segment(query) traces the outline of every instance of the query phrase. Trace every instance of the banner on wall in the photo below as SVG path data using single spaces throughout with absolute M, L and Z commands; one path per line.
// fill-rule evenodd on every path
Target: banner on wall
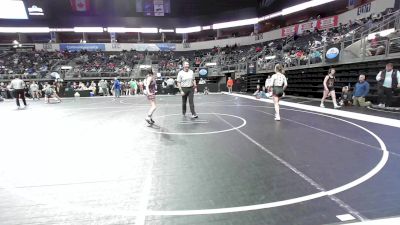
M 317 28 L 320 30 L 328 29 L 333 27 L 337 27 L 339 25 L 338 21 L 338 17 L 337 15 L 335 16 L 329 17 L 321 19 L 317 21 Z
M 320 30 L 328 29 L 334 27 L 338 26 L 338 18 L 339 18 L 336 14 L 336 16 L 329 17 L 303 23 L 294 25 L 293 26 L 285 27 L 281 29 L 281 36 L 282 38 L 290 36 L 292 36 L 295 34 L 301 34 L 307 31 L 312 31 L 316 28 Z
M 340 61 L 339 60 L 340 52 L 340 48 L 341 48 L 340 44 L 332 44 L 327 47 L 327 50 L 325 56 L 325 61 L 329 63 L 336 62 Z
M 208 76 L 208 68 L 200 68 L 199 71 L 199 77 L 202 78 L 207 78 Z
M 297 25 L 292 26 L 283 28 L 282 29 L 282 37 L 285 37 L 292 36 L 296 33 L 297 29 Z
M 256 63 L 254 62 L 249 62 L 247 65 L 247 74 L 256 74 Z
M 171 11 L 170 0 L 136 0 L 136 12 L 142 13 L 146 16 L 165 16 L 165 14 L 167 14 L 171 13 Z
M 60 50 L 63 51 L 71 51 L 71 52 L 84 50 L 91 51 L 97 51 L 102 50 L 100 51 L 105 51 L 105 44 L 60 44 Z
M 80 12 L 84 12 L 89 11 L 90 7 L 90 0 L 70 0 L 70 3 L 73 11 Z
M 358 6 L 357 12 L 357 16 L 359 16 L 363 14 L 370 14 L 371 10 L 371 2 L 370 2 L 366 4 L 359 7 Z
M 175 51 L 176 49 L 176 44 L 166 43 L 158 43 L 160 44 L 156 44 L 160 52 L 161 51 Z
M 307 22 L 299 24 L 298 23 L 297 34 L 301 34 L 305 32 L 306 31 L 314 31 L 317 26 L 317 20 L 312 21 Z
M 176 49 L 176 44 L 169 43 L 149 44 L 137 44 L 119 43 L 110 43 L 105 44 L 105 50 L 108 51 L 121 51 L 125 50 L 130 51 L 130 50 L 141 51 L 175 51 Z

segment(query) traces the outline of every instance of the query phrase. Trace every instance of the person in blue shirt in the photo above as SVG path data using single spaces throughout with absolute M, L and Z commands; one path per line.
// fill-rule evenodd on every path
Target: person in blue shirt
M 119 98 L 121 94 L 121 84 L 118 78 L 116 76 L 115 81 L 113 87 L 116 99 L 117 98 Z
M 365 101 L 365 97 L 368 95 L 370 87 L 369 83 L 365 80 L 365 75 L 363 74 L 362 73 L 359 77 L 359 81 L 360 82 L 356 83 L 353 95 L 353 106 L 359 106 L 364 107 L 372 105 L 370 104 L 372 103 L 368 101 L 368 102 Z

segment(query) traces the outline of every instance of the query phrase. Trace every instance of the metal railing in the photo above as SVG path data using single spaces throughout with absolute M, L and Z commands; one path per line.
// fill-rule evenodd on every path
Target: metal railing
M 362 37 L 367 35 L 368 34 L 384 30 L 383 28 L 391 27 L 390 26 L 390 24 L 394 22 L 394 26 L 391 26 L 398 28 L 399 24 L 400 10 L 393 12 L 384 16 L 383 15 L 383 20 L 377 23 L 372 24 L 372 27 L 368 28 L 366 28 L 367 24 L 364 24 L 348 33 L 352 36 L 348 39 L 351 39 L 351 43 L 353 43 L 359 41 Z
M 361 37 L 363 37 L 373 33 L 396 27 L 396 23 L 400 22 L 399 21 L 400 15 L 400 10 L 399 10 L 384 16 L 384 18 L 381 22 L 373 24 L 373 26 L 367 30 L 361 32 Z

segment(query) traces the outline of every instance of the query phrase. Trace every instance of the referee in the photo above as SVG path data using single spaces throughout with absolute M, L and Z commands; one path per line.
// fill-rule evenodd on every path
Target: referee
M 24 104 L 24 108 L 26 108 L 27 104 L 26 104 L 24 88 L 25 90 L 25 82 L 22 80 L 17 76 L 11 81 L 10 88 L 10 89 L 14 91 L 14 95 L 16 99 L 16 103 L 18 107 L 18 109 L 20 109 L 20 105 L 19 98 L 21 97 L 22 100 Z
M 183 62 L 183 70 L 182 70 L 178 73 L 177 80 L 178 87 L 181 93 L 182 97 L 182 113 L 184 117 L 186 113 L 186 107 L 188 96 L 189 98 L 189 102 L 190 110 L 192 114 L 192 118 L 194 119 L 198 118 L 198 117 L 195 111 L 193 98 L 194 100 L 194 93 L 197 89 L 196 83 L 193 71 L 189 69 L 189 64 L 187 61 Z

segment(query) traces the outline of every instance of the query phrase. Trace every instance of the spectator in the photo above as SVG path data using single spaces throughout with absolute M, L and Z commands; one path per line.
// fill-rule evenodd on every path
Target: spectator
M 382 37 L 378 34 L 376 34 L 374 39 L 370 40 L 367 47 L 367 52 L 368 56 L 374 56 L 384 54 L 385 50 L 385 46 L 384 46 Z
M 355 89 L 353 97 L 353 105 L 356 106 L 366 107 L 371 105 L 371 102 L 368 101 L 368 102 L 365 101 L 365 97 L 368 95 L 370 86 L 368 82 L 366 80 L 365 75 L 361 74 L 359 77 L 359 82 L 355 85 Z
M 137 84 L 136 80 L 131 79 L 130 83 L 129 81 L 130 93 L 128 94 L 132 95 L 136 95 L 137 93 Z
M 140 80 L 139 83 L 139 90 L 141 95 L 143 95 L 144 91 L 144 84 L 142 80 Z
M 351 102 L 352 98 L 352 94 L 349 89 L 349 86 L 344 86 L 342 89 L 342 91 L 341 96 L 339 100 L 339 104 L 342 106 L 351 106 L 352 104 Z
M 271 75 L 268 75 L 268 76 L 265 82 L 266 93 L 266 97 L 271 97 L 272 95 L 272 82 Z
M 33 99 L 34 101 L 36 97 L 37 100 L 41 100 L 39 98 L 39 86 L 34 82 L 36 81 L 32 81 L 32 84 L 30 86 L 30 92 Z
M 168 94 L 172 94 L 175 95 L 175 91 L 174 90 L 175 86 L 175 82 L 173 78 L 169 77 L 166 82 L 167 83 L 168 93 Z
M 228 92 L 231 93 L 232 93 L 233 83 L 233 81 L 231 77 L 229 77 L 227 83 Z
M 7 99 L 7 84 L 6 84 L 2 82 L 1 84 L 0 82 L 0 94 L 2 98 Z
M 99 94 L 101 92 L 103 95 L 104 96 L 108 96 L 108 92 L 109 93 L 107 81 L 106 82 L 103 78 L 102 81 L 101 79 L 98 85 L 99 85 L 99 91 L 100 89 Z
M 95 82 L 93 81 L 92 81 L 90 86 L 89 89 L 90 90 L 91 90 L 92 97 L 93 96 L 97 95 L 96 94 L 97 87 Z
M 399 79 L 400 81 L 400 74 L 398 70 L 394 70 L 393 68 L 393 64 L 392 63 L 388 63 L 385 69 L 377 74 L 376 79 L 378 82 L 378 87 L 379 103 L 379 107 L 387 107 L 391 106 L 392 96 L 393 98 L 393 92 L 397 89 L 395 88 L 400 88 Z
M 113 87 L 114 93 L 115 98 L 120 98 L 121 94 L 121 84 L 118 77 L 116 77 L 114 83 Z

